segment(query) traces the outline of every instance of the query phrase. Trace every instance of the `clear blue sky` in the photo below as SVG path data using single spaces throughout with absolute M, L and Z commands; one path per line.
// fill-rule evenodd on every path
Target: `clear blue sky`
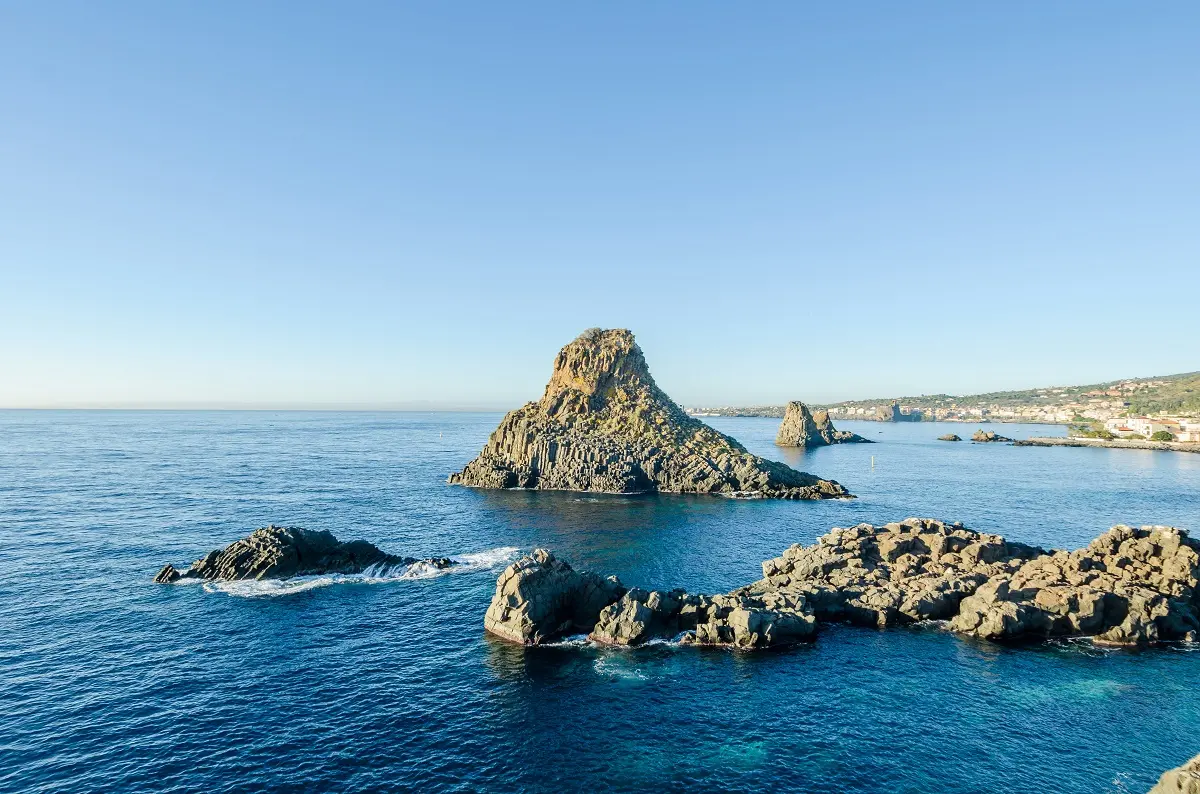
M 661 385 L 681 403 L 777 402 L 1010 388 L 1200 370 L 1200 5 L 1193 2 L 567 3 L 48 2 L 0 6 L 0 405 L 226 404 L 515 405 L 540 394 L 556 350 L 588 326 L 633 328 Z

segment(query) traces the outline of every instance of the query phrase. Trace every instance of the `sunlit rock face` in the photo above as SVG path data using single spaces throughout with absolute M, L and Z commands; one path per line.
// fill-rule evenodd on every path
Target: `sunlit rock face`
M 654 383 L 642 352 L 628 329 L 588 330 L 560 351 L 543 397 L 507 414 L 476 459 L 448 479 L 451 483 L 479 487 L 631 493 L 661 492 L 718 494 L 789 499 L 825 499 L 851 496 L 841 485 L 750 454 L 740 443 L 686 414 Z

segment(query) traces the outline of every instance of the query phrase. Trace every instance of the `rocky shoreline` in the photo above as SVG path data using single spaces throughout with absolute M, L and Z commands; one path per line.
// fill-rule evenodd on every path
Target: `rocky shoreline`
M 327 531 L 310 530 L 298 527 L 279 527 L 272 525 L 260 529 L 222 549 L 213 550 L 182 571 L 167 563 L 154 578 L 155 583 L 172 583 L 182 580 L 230 581 L 276 579 L 307 575 L 340 574 L 359 574 L 373 568 L 380 570 L 423 563 L 439 569 L 449 568 L 456 563 L 448 558 L 432 558 L 420 559 L 387 554 L 369 542 L 361 540 L 342 542 Z
M 552 376 L 541 399 L 507 414 L 474 460 L 448 478 L 450 483 L 483 488 L 547 490 L 622 493 L 705 493 L 739 497 L 794 499 L 848 498 L 852 495 L 836 481 L 827 480 L 751 454 L 740 443 L 688 415 L 657 387 L 632 333 L 623 329 L 591 329 L 563 348 L 555 359 Z
M 577 571 L 541 548 L 503 571 L 484 620 L 486 630 L 509 641 L 535 646 L 570 633 L 588 633 L 593 642 L 636 646 L 652 638 L 677 639 L 686 644 L 720 645 L 746 649 L 790 644 L 814 638 L 821 623 L 842 622 L 879 628 L 941 620 L 955 633 L 996 641 L 1038 640 L 1056 637 L 1091 637 L 1097 644 L 1127 646 L 1196 641 L 1200 635 L 1200 543 L 1174 527 L 1118 525 L 1077 551 L 1049 551 L 933 519 L 912 518 L 878 527 L 867 524 L 835 529 L 811 546 L 793 545 L 780 557 L 763 562 L 763 579 L 722 595 L 689 594 L 681 590 L 651 591 L 625 587 L 615 578 Z
M 1070 437 L 1035 437 L 1028 439 L 1016 441 L 1014 446 L 1067 447 L 1093 447 L 1123 449 L 1136 449 L 1200 453 L 1200 443 L 1178 442 L 1163 442 L 1144 440 L 1122 439 L 1101 439 Z
M 1188 762 L 1163 774 L 1156 785 L 1147 794 L 1200 794 L 1200 754 Z

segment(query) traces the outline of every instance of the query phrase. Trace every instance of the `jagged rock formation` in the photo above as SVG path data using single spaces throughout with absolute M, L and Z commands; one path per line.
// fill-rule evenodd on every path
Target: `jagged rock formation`
M 958 442 L 962 440 L 961 437 L 954 433 L 950 433 L 938 437 L 938 440 L 947 441 Z
M 674 590 L 667 593 L 651 592 L 635 588 L 627 592 L 620 601 L 603 609 L 589 639 L 606 644 L 634 646 L 653 638 L 670 638 L 682 635 L 679 640 L 686 644 L 726 646 L 745 649 L 791 644 L 812 638 L 816 630 L 816 619 L 803 596 L 771 594 L 761 597 L 722 595 L 709 596 L 689 594 L 681 590 Z
M 1196 639 L 1200 624 L 1200 544 L 1180 529 L 1156 526 L 1136 528 L 1117 526 L 1076 552 L 1055 551 L 1024 563 L 1017 569 L 993 576 L 960 605 L 959 613 L 951 623 L 952 630 L 992 639 L 1007 639 L 1025 635 L 1040 636 L 1086 635 L 1105 645 L 1148 645 L 1164 640 Z
M 796 545 L 763 564 L 764 578 L 723 596 L 690 595 L 683 591 L 653 592 L 609 588 L 600 598 L 583 586 L 551 584 L 526 587 L 515 600 L 506 581 L 552 557 L 542 550 L 514 565 L 502 577 L 484 625 L 502 636 L 532 645 L 565 630 L 591 631 L 593 641 L 633 646 L 655 637 L 681 636 L 681 642 L 758 648 L 810 639 L 820 622 L 836 621 L 881 628 L 932 620 L 945 620 L 952 631 L 991 640 L 1040 639 L 1064 636 L 1087 636 L 1102 644 L 1137 645 L 1200 640 L 1200 543 L 1178 528 L 1116 526 L 1076 552 L 1049 551 L 933 519 L 912 518 L 878 527 L 868 524 L 834 529 L 811 546 Z M 503 611 L 505 624 L 522 627 L 519 631 L 496 631 L 492 618 Z M 570 574 L 592 583 L 603 582 L 596 574 Z
M 814 606 L 818 619 L 881 627 L 954 617 L 960 602 L 993 576 L 1014 568 L 1043 552 L 1040 548 L 1008 543 L 1001 537 L 969 530 L 960 525 L 929 519 L 909 519 L 880 527 L 864 524 L 848 528 L 835 528 L 812 546 L 793 545 L 781 557 L 763 562 L 763 579 L 735 592 L 753 594 L 777 592 L 804 594 Z
M 579 572 L 544 549 L 539 549 L 506 568 L 498 578 L 496 590 L 484 620 L 485 630 L 505 639 L 527 645 L 536 645 L 567 633 L 592 631 L 602 609 L 620 599 L 627 591 L 615 577 L 605 578 L 589 572 Z
M 811 411 L 803 402 L 793 401 L 788 403 L 775 441 L 777 445 L 807 448 L 842 443 L 874 443 L 860 435 L 847 431 L 836 430 L 826 410 Z
M 686 632 L 682 641 L 697 644 L 755 648 L 791 643 L 810 638 L 815 633 L 816 621 L 803 596 L 776 594 L 761 596 L 692 595 L 681 590 L 650 592 L 637 588 L 626 590 L 616 578 L 576 570 L 544 549 L 539 549 L 514 563 L 501 574 L 484 620 L 485 630 L 502 638 L 526 645 L 541 644 L 571 633 L 590 632 L 590 639 L 605 644 L 634 646 L 655 638 L 673 638 Z
M 1007 442 L 1013 442 L 1014 439 L 999 435 L 993 431 L 980 429 L 972 435 L 972 441 L 978 443 Z
M 1156 785 L 1147 794 L 1200 794 L 1200 754 L 1182 766 L 1169 770 L 1162 775 Z
M 361 540 L 341 542 L 328 531 L 317 531 L 294 527 L 277 527 L 273 525 L 253 531 L 247 538 L 236 541 L 223 549 L 214 550 L 181 572 L 169 563 L 154 577 L 156 583 L 170 583 L 183 579 L 195 579 L 228 581 L 285 578 L 298 575 L 341 574 L 361 573 L 374 566 L 406 566 L 421 562 L 440 568 L 452 567 L 453 561 L 447 558 L 432 558 L 423 560 L 386 554 L 369 542 Z
M 630 331 L 591 329 L 562 349 L 556 358 L 553 373 L 542 398 L 506 415 L 477 458 L 448 479 L 452 483 L 479 487 L 639 493 L 645 492 L 712 493 L 792 499 L 824 499 L 850 496 L 841 485 L 750 454 L 741 444 L 686 414 L 657 387 Z

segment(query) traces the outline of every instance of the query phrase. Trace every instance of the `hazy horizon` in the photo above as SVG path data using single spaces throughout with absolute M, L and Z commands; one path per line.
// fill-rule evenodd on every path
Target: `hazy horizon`
M 1187 340 L 1200 338 L 1200 315 L 1187 304 L 1200 257 L 1199 135 L 1200 5 L 1168 2 L 1149 10 L 1113 2 L 987 6 L 937 4 L 636 6 L 319 4 L 67 4 L 13 4 L 0 13 L 0 173 L 0 406 L 347 405 L 517 406 L 540 395 L 556 351 L 589 326 L 632 328 L 661 387 L 682 405 L 777 404 L 939 393 L 962 394 L 1196 370 Z

